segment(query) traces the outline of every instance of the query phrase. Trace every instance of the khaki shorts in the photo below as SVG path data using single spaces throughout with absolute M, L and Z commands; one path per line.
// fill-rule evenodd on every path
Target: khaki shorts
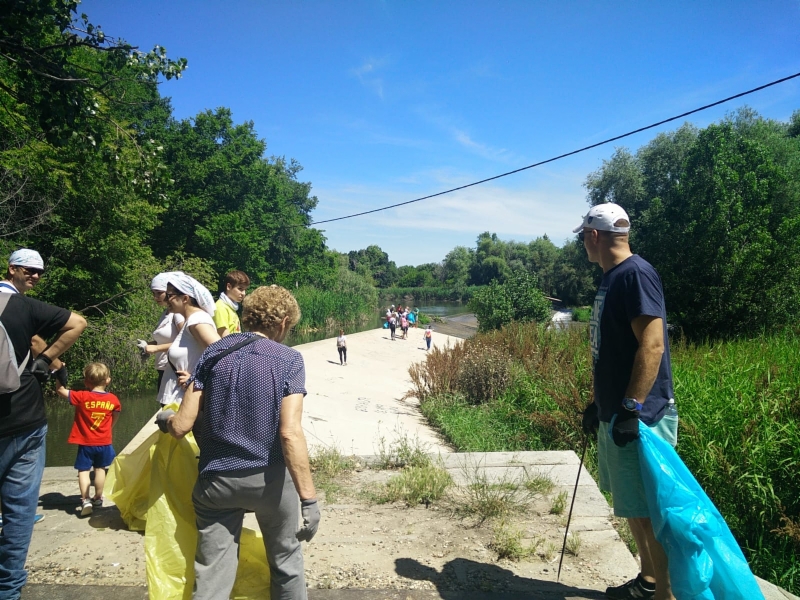
M 598 464 L 600 489 L 612 493 L 613 508 L 615 516 L 626 518 L 649 518 L 649 512 L 643 485 L 639 461 L 638 440 L 630 443 L 623 447 L 618 447 L 610 436 L 609 423 L 601 422 L 598 432 Z M 652 431 L 674 447 L 677 442 L 678 417 L 663 416 L 661 420 L 651 427 Z

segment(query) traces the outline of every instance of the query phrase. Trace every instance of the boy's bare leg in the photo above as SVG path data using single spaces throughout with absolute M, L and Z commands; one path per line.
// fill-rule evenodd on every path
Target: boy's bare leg
M 95 494 L 94 498 L 97 499 L 102 498 L 106 475 L 106 468 L 95 468 L 94 473 L 94 480 Z
M 79 491 L 80 489 L 81 499 L 85 499 L 90 498 L 90 471 L 79 471 L 78 475 Z
M 655 582 L 656 586 L 655 600 L 676 600 L 672 592 L 668 568 L 668 561 L 662 546 L 656 539 L 653 531 L 652 524 L 649 518 L 629 518 L 628 522 L 632 533 L 636 541 L 641 559 L 641 572 L 644 579 L 651 583 Z

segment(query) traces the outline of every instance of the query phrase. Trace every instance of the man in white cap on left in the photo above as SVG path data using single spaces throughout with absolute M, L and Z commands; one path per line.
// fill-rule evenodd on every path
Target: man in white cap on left
M 15 251 L 9 256 L 7 272 L 4 278 L 0 283 L 0 293 L 24 294 L 37 285 L 44 272 L 44 264 L 41 255 L 35 250 L 24 248 Z M 33 336 L 31 347 L 34 356 L 40 354 L 47 346 L 45 340 L 38 336 Z M 54 373 L 64 365 L 58 358 L 54 358 L 49 369 Z
M 40 278 L 44 271 L 44 265 L 42 257 L 37 251 L 24 248 L 14 251 L 9 258 L 7 272 L 4 278 L 0 283 L 0 293 L 19 293 L 24 294 L 38 284 Z
M 0 285 L 0 293 L 13 294 L 24 294 L 37 285 L 44 270 L 44 264 L 41 255 L 35 250 L 24 248 L 14 251 L 9 258 L 7 271 Z M 48 345 L 38 334 L 31 339 L 31 348 L 34 356 L 40 354 Z M 64 364 L 56 357 L 50 365 L 50 370 L 55 371 L 61 368 Z M 34 523 L 39 523 L 45 516 L 41 514 L 35 514 Z M 0 526 L 2 526 L 2 515 L 0 515 Z

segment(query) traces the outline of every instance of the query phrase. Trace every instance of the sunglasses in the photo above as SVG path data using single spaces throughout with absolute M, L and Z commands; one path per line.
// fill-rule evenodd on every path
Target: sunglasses
M 38 275 L 40 276 L 43 275 L 44 271 L 43 269 L 24 267 L 21 266 L 17 268 L 21 268 L 25 275 L 29 276 Z
M 583 242 L 585 238 L 587 231 L 593 231 L 590 229 L 588 230 L 581 230 L 578 234 L 578 238 L 580 242 Z
M 174 293 L 168 292 L 164 292 L 164 295 L 165 299 L 169 300 L 174 297 L 179 296 L 184 295 L 178 292 Z

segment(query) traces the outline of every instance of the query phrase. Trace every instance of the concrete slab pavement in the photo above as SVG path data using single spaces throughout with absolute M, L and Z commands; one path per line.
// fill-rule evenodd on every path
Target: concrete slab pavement
M 304 426 L 309 446 L 336 446 L 345 454 L 366 455 L 378 454 L 378 440 L 383 435 L 390 443 L 397 430 L 428 445 L 429 451 L 447 453 L 451 450 L 421 417 L 416 399 L 401 399 L 411 386 L 408 370 L 413 363 L 423 360 L 426 352 L 421 328 L 411 329 L 407 340 L 391 340 L 389 330 L 378 329 L 347 335 L 348 347 L 348 366 L 340 366 L 334 339 L 324 340 L 294 347 L 303 354 L 306 370 L 306 385 L 308 392 L 304 404 Z M 433 346 L 454 345 L 458 339 L 434 331 Z

